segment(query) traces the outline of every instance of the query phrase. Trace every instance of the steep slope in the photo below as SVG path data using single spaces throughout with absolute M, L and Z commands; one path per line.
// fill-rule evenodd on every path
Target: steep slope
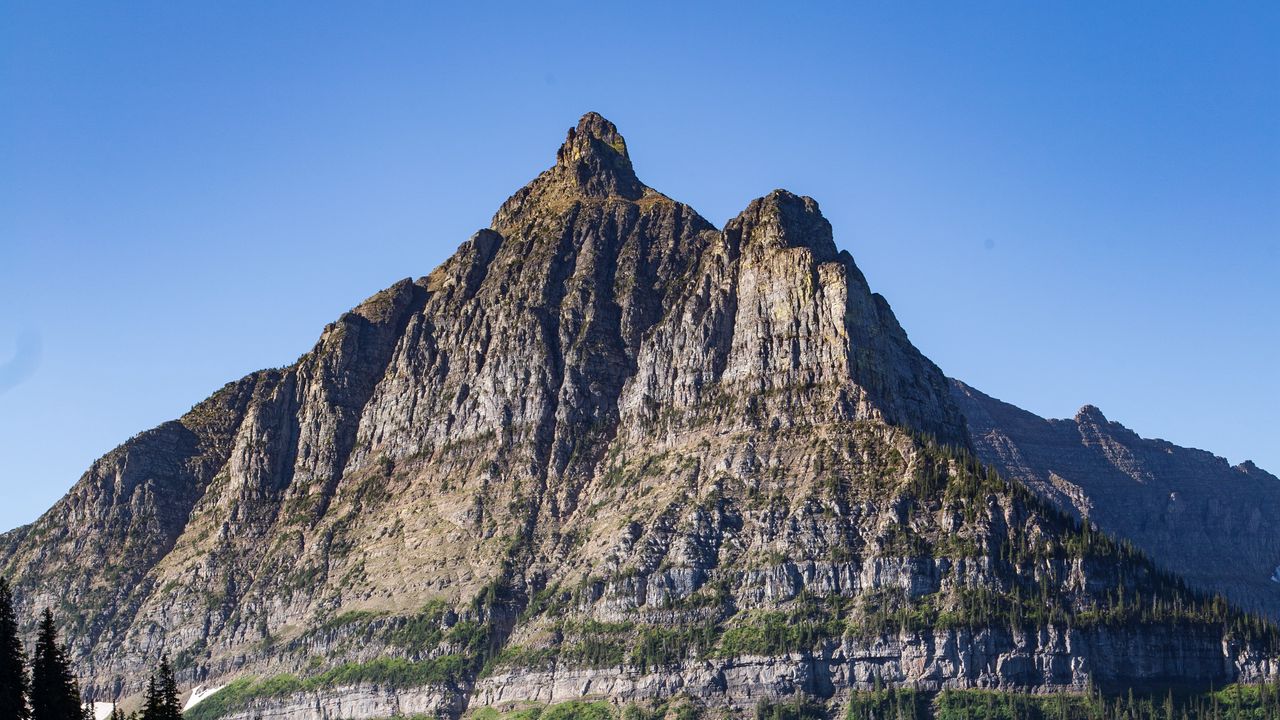
M 1047 420 L 995 399 L 953 379 L 953 395 L 967 419 L 976 454 L 1007 477 L 1018 479 L 1046 499 L 1078 516 L 1087 516 L 1103 530 L 1129 540 L 1159 563 L 1206 592 L 1221 592 L 1238 605 L 1275 617 L 1280 616 L 1280 583 L 1273 579 L 1280 564 L 1280 480 L 1249 462 L 1234 467 L 1211 453 L 1140 437 L 1119 423 L 1107 420 L 1095 406 L 1083 406 L 1073 420 Z
M 36 523 L 5 534 L 0 541 L 0 556 L 9 572 L 21 578 L 20 595 L 28 612 L 37 607 L 58 607 L 66 618 L 77 620 L 72 631 L 79 642 L 93 645 L 108 626 L 130 624 L 134 602 L 147 591 L 140 586 L 150 568 L 170 551 L 183 530 L 192 509 L 215 474 L 228 461 L 234 435 L 262 378 L 256 375 L 226 386 L 180 419 L 139 434 L 95 462 L 78 484 Z
M 65 497 L 35 523 L 6 535 L 0 560 L 14 578 L 21 614 L 32 618 L 39 607 L 53 606 L 74 623 L 68 632 L 71 649 L 84 673 L 96 680 L 87 683 L 89 691 L 114 697 L 123 678 L 140 671 L 164 651 L 185 660 L 204 639 L 236 625 L 235 600 L 254 581 L 262 543 L 292 519 L 279 516 L 331 495 L 351 449 L 360 412 L 409 313 L 421 302 L 422 290 L 406 281 L 378 294 L 328 327 L 314 350 L 288 369 L 258 372 L 224 388 L 180 419 L 139 435 L 97 461 Z
M 132 441 L 100 461 L 51 512 L 3 540 L 0 564 L 15 580 L 23 616 L 60 597 L 66 618 L 85 608 L 72 652 L 96 699 L 133 693 L 161 653 L 173 656 L 183 685 L 232 683 L 199 706 L 197 716 L 374 717 L 425 712 L 450 716 L 484 705 L 604 695 L 617 701 L 688 693 L 700 703 L 740 707 L 799 692 L 830 699 L 877 681 L 930 687 L 1082 688 L 1090 677 L 1109 683 L 1218 682 L 1268 674 L 1275 638 L 1272 629 L 1198 597 L 1146 562 L 982 469 L 967 453 L 968 433 L 943 374 L 912 346 L 884 299 L 874 294 L 812 200 L 779 190 L 755 201 L 721 230 L 637 179 L 625 141 L 609 121 L 588 113 L 570 133 L 553 166 L 505 202 L 491 221 L 429 276 L 382 291 L 326 329 L 316 347 L 291 367 L 255 374 L 218 394 L 148 444 Z

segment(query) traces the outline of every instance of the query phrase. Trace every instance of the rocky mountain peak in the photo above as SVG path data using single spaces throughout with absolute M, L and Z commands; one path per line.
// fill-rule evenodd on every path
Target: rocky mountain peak
M 636 179 L 625 140 L 607 119 L 589 112 L 571 129 L 552 166 L 507 199 L 492 221 L 426 278 L 399 282 L 341 316 L 296 363 L 233 382 L 179 420 L 136 437 L 94 464 L 72 491 L 35 524 L 0 536 L 0 570 L 12 579 L 20 615 L 33 619 L 41 607 L 73 608 L 81 618 L 69 650 L 90 700 L 137 696 L 158 659 L 168 653 L 184 687 L 233 685 L 203 707 L 203 718 L 480 716 L 480 709 L 552 697 L 569 683 L 617 701 L 666 698 L 676 688 L 698 702 L 740 710 L 812 686 L 835 698 L 884 680 L 905 686 L 1062 689 L 1130 672 L 1107 664 L 1132 640 L 1101 623 L 1063 639 L 1055 625 L 1007 631 L 971 608 L 972 589 L 1006 608 L 1049 587 L 1057 618 L 1108 607 L 1121 583 L 1144 577 L 1136 593 L 1176 593 L 1138 559 L 1065 555 L 1085 546 L 1076 527 L 968 461 L 969 431 L 941 371 L 914 347 L 884 298 L 874 293 L 813 200 L 780 189 L 754 201 L 722 229 Z M 1148 645 L 1120 659 L 1150 677 L 1224 681 L 1260 666 L 1251 659 L 1236 669 L 1218 626 L 1196 633 L 1165 623 Z M 1092 452 L 1112 452 L 1112 426 L 1069 441 Z M 1030 569 L 1030 536 L 1052 542 L 1054 565 Z M 971 624 L 902 628 L 897 617 L 932 618 L 936 610 Z M 783 625 L 798 627 L 785 641 L 757 643 Z
M 595 112 L 588 112 L 579 121 L 576 127 L 570 129 L 564 143 L 557 152 L 557 162 L 553 171 L 560 179 L 589 197 L 604 197 L 616 195 L 629 199 L 637 199 L 643 195 L 645 187 L 635 175 L 624 139 L 612 122 Z
M 1276 476 L 1257 466 L 1253 460 L 1246 460 L 1233 468 L 1248 476 L 1270 481 L 1274 482 L 1277 481 Z
M 831 225 L 822 215 L 817 202 L 813 198 L 797 195 L 784 189 L 779 189 L 751 202 L 748 207 L 727 225 L 725 233 L 739 241 L 744 253 L 804 247 L 812 251 L 817 262 L 834 260 L 838 254 L 833 238 Z
M 1079 424 L 1105 425 L 1109 422 L 1103 413 L 1098 407 L 1091 404 L 1085 404 L 1076 412 L 1075 421 Z
M 635 175 L 625 140 L 614 124 L 597 113 L 589 112 L 581 118 L 577 125 L 569 129 L 566 139 L 557 151 L 555 164 L 514 194 L 499 208 L 491 223 L 493 229 L 505 236 L 527 230 L 531 223 L 537 225 L 549 221 L 553 224 L 584 202 L 597 205 L 611 201 L 633 202 L 645 197 L 666 199 L 662 195 L 645 186 Z

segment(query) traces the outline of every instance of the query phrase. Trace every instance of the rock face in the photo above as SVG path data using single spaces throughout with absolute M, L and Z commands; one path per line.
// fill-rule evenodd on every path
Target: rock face
M 197 717 L 361 718 L 404 712 L 455 716 L 483 705 L 602 695 L 618 701 L 686 694 L 703 704 L 739 708 L 801 692 L 828 701 L 882 681 L 923 687 L 1080 688 L 1086 683 L 1217 683 L 1269 674 L 1277 640 L 1266 629 L 1222 604 L 1199 599 L 1150 563 L 984 469 L 969 453 L 969 433 L 943 373 L 913 347 L 884 299 L 874 294 L 813 200 L 780 190 L 754 201 L 722 229 L 637 180 L 624 139 L 606 119 L 590 113 L 570 132 L 553 166 L 505 202 L 491 221 L 427 278 L 397 283 L 338 319 L 296 364 L 233 382 L 179 420 L 136 437 L 100 460 L 45 517 L 0 539 L 0 566 L 14 581 L 23 618 L 50 604 L 64 620 L 78 670 L 95 700 L 135 694 L 162 653 L 171 656 L 184 685 L 229 685 L 194 708 Z
M 251 702 L 222 716 L 230 720 L 332 720 L 340 718 L 387 718 L 439 716 L 447 716 L 459 714 L 463 708 L 457 705 L 459 698 L 456 693 L 431 688 L 397 688 L 374 684 L 360 684 L 330 689 L 285 694 Z
M 953 396 L 967 419 L 975 450 L 981 459 L 1077 516 L 1086 516 L 1106 532 L 1130 540 L 1154 560 L 1206 592 L 1220 592 L 1240 606 L 1280 618 L 1280 583 L 1273 579 L 1280 564 L 1280 480 L 1249 462 L 1236 466 L 1208 452 L 1176 446 L 1166 441 L 1143 439 L 1117 422 L 1109 421 L 1098 408 L 1086 404 L 1072 420 L 1046 420 L 952 380 Z

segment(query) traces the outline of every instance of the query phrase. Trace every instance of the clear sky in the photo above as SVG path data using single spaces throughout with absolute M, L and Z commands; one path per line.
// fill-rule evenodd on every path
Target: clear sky
M 876 290 L 886 295 L 915 343 L 949 374 L 1041 415 L 1060 418 L 1091 402 L 1138 432 L 1280 469 L 1280 3 L 1075 2 L 1015 3 L 419 3 L 208 2 L 66 3 L 0 1 L 0 530 L 31 521 L 68 489 L 93 459 L 137 432 L 179 415 L 228 380 L 295 360 L 341 312 L 398 278 L 425 275 L 488 219 L 504 198 L 550 164 L 566 130 L 585 110 L 600 110 L 625 133 L 640 178 L 721 223 L 776 186 L 815 197 Z

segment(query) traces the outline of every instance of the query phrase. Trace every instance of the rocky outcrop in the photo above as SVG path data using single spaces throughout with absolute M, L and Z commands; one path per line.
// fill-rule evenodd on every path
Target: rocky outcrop
M 491 222 L 430 275 L 383 290 L 325 329 L 317 345 L 292 366 L 255 374 L 224 389 L 179 421 L 141 435 L 99 461 L 49 514 L 0 541 L 0 567 L 14 578 L 23 617 L 52 602 L 69 625 L 73 656 L 90 694 L 104 700 L 138 692 L 151 665 L 168 653 L 183 685 L 238 683 L 205 701 L 228 717 L 372 717 L 400 712 L 455 716 L 474 704 L 601 694 L 617 699 L 687 692 L 707 703 L 736 707 L 798 692 L 829 698 L 878 680 L 934 687 L 1080 688 L 1086 676 L 1113 682 L 1228 681 L 1267 673 L 1275 639 L 1229 607 L 1207 604 L 1141 558 L 983 469 L 969 454 L 968 429 L 941 371 L 913 347 L 884 299 L 875 294 L 812 200 L 779 189 L 754 201 L 722 230 L 637 179 L 625 141 L 609 121 L 590 113 L 570 132 L 552 167 L 503 203 Z M 1135 660 L 1123 668 L 1111 658 L 1121 648 Z
M 1085 631 L 1050 627 L 1034 632 L 997 628 L 906 633 L 869 639 L 849 639 L 823 647 L 820 652 L 761 657 L 744 657 L 681 664 L 655 673 L 632 667 L 593 669 L 518 669 L 481 679 L 470 697 L 471 706 L 510 706 L 528 702 L 554 704 L 586 697 L 606 697 L 622 704 L 686 694 L 711 707 L 753 708 L 759 701 L 802 695 L 843 705 L 851 691 L 894 685 L 930 692 L 948 689 L 982 689 L 1015 692 L 1037 687 L 1082 692 L 1097 678 L 1106 678 L 1112 689 L 1157 686 L 1164 683 L 1190 685 L 1239 676 L 1246 671 L 1270 672 L 1274 665 L 1257 666 L 1243 658 L 1238 669 L 1215 646 L 1219 639 L 1207 635 L 1199 645 L 1171 632 Z
M 1240 606 L 1280 618 L 1280 583 L 1272 578 L 1280 564 L 1280 480 L 1249 462 L 1233 467 L 1226 460 L 1205 451 L 1181 447 L 1162 440 L 1145 439 L 1106 417 L 1095 406 L 1084 405 L 1073 419 L 1047 420 L 952 380 L 953 395 L 966 417 L 978 457 L 1078 517 L 1086 516 L 1106 532 L 1131 541 L 1160 564 L 1206 592 L 1221 593 Z
M 458 694 L 445 689 L 428 687 L 403 689 L 385 685 L 363 684 L 318 691 L 300 692 L 283 696 L 256 700 L 246 707 L 221 716 L 229 720 L 337 720 L 345 718 L 387 718 L 439 716 L 456 715 L 462 711 Z

